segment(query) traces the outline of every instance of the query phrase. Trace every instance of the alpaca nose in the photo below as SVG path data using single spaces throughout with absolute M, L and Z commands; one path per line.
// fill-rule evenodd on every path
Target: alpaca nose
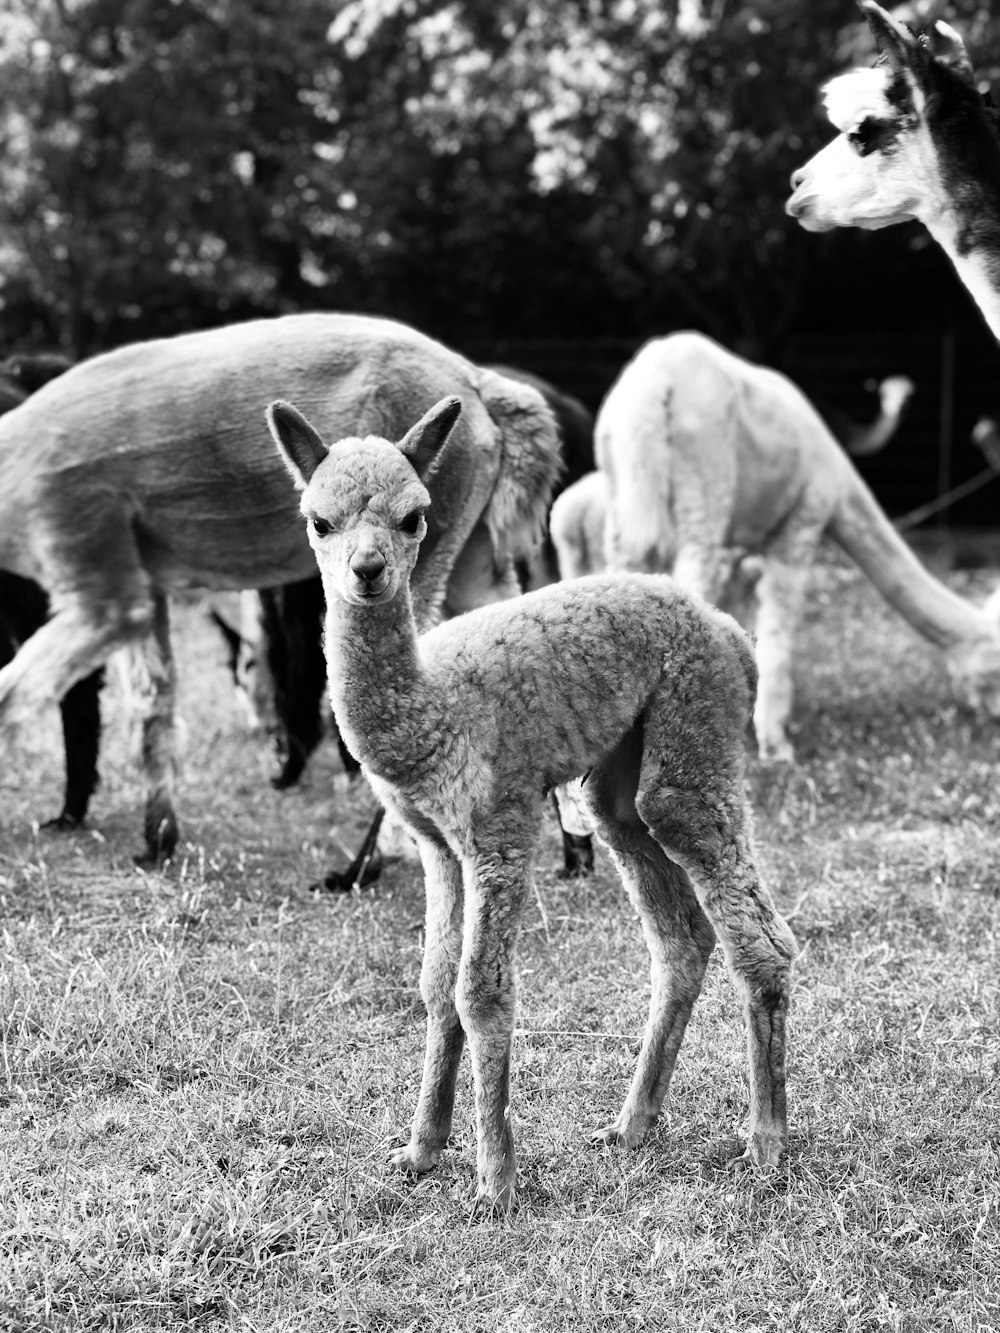
M 806 175 L 804 168 L 800 167 L 793 171 L 790 178 L 791 189 L 794 191 L 798 189 L 800 185 L 804 182 Z
M 386 568 L 386 560 L 377 550 L 356 550 L 350 561 L 351 571 L 360 579 L 369 584 L 374 583 Z

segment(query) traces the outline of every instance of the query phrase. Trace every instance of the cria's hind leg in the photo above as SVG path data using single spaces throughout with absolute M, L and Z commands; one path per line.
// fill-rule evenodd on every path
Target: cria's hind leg
M 656 1120 L 665 1099 L 689 1017 L 702 985 L 705 969 L 716 938 L 683 870 L 670 861 L 639 819 L 634 803 L 639 754 L 639 738 L 633 735 L 585 783 L 596 818 L 598 835 L 605 842 L 639 916 L 651 959 L 651 1001 L 642 1046 L 629 1091 L 615 1121 L 595 1132 L 592 1140 L 636 1147 Z
M 696 735 L 678 734 L 676 709 L 665 713 L 671 724 L 649 718 L 636 806 L 639 814 L 671 859 L 686 870 L 699 901 L 719 939 L 744 1006 L 750 1066 L 750 1132 L 744 1160 L 767 1170 L 778 1165 L 786 1145 L 785 1019 L 789 1000 L 790 966 L 795 950 L 794 938 L 760 882 L 752 848 L 749 813 L 743 792 L 741 743 L 735 735 L 714 734 L 712 708 L 707 702 Z

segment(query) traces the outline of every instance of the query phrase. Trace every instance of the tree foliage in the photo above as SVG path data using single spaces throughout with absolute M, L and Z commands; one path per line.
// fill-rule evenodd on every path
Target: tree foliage
M 583 0 L 367 0 L 154 0 L 4 0 L 0 40 L 0 334 L 61 343 L 78 355 L 128 340 L 263 313 L 322 306 L 390 314 L 457 341 L 523 334 L 643 334 L 690 322 L 763 355 L 801 313 L 807 258 L 818 250 L 783 214 L 788 174 L 829 135 L 817 113 L 817 86 L 848 60 L 872 56 L 852 0 Z M 997 55 L 986 5 L 963 0 L 948 11 L 968 35 L 980 64 Z

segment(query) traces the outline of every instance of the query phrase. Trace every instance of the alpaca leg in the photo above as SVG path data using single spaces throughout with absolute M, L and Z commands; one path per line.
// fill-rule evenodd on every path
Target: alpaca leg
M 759 674 L 758 692 L 754 713 L 754 727 L 760 756 L 765 761 L 791 762 L 794 757 L 787 730 L 793 699 L 793 672 L 794 638 L 803 607 L 809 574 L 809 559 L 815 544 L 811 538 L 790 551 L 773 554 L 769 551 L 757 589 L 758 602 L 755 652 Z
M 672 718 L 676 706 L 660 717 L 648 717 L 636 810 L 669 857 L 686 871 L 699 902 L 719 940 L 744 1005 L 750 1068 L 750 1132 L 744 1159 L 768 1170 L 779 1163 L 787 1141 L 785 1075 L 785 1021 L 789 1000 L 791 962 L 795 951 L 794 938 L 760 882 L 751 845 L 750 816 L 743 793 L 741 758 L 732 742 L 733 757 L 727 771 L 724 758 L 716 756 L 711 735 L 703 736 L 701 773 L 693 745 L 679 744 Z
M 66 600 L 56 613 L 21 645 L 12 660 L 0 670 L 0 728 L 13 732 L 21 725 L 29 724 L 40 709 L 62 700 L 75 683 L 99 668 L 114 649 L 127 639 L 136 638 L 149 630 L 151 611 L 148 601 L 139 602 L 104 618 L 83 602 Z
M 558 873 L 560 878 L 579 878 L 590 874 L 594 867 L 592 832 L 592 821 L 583 796 L 579 779 L 554 788 L 552 794 L 562 834 L 564 859 L 563 868 Z
M 157 592 L 153 598 L 154 607 L 152 633 L 130 646 L 127 656 L 130 695 L 141 730 L 141 760 L 146 789 L 144 818 L 145 850 L 137 859 L 139 865 L 154 866 L 171 856 L 176 847 L 178 830 L 173 804 L 173 790 L 177 767 L 175 721 L 175 670 L 169 635 L 169 610 L 166 596 Z
M 465 1037 L 456 1007 L 455 996 L 462 945 L 463 888 L 461 865 L 444 845 L 425 837 L 418 838 L 426 879 L 426 910 L 425 945 L 421 976 L 421 992 L 427 1012 L 427 1035 L 421 1088 L 408 1144 L 393 1155 L 394 1164 L 413 1173 L 427 1172 L 437 1164 L 450 1135 L 457 1074 Z
M 477 1125 L 478 1167 L 477 1204 L 506 1212 L 514 1201 L 516 1165 L 510 1109 L 510 1066 L 515 1007 L 515 981 L 513 959 L 519 923 L 531 873 L 526 852 L 512 854 L 510 847 L 525 847 L 508 821 L 503 834 L 487 847 L 479 836 L 476 855 L 465 865 L 465 921 L 456 1003 L 468 1041 L 474 1076 Z
M 326 662 L 322 645 L 323 591 L 319 578 L 311 578 L 286 585 L 280 589 L 261 593 L 266 650 L 264 655 L 274 688 L 274 705 L 285 750 L 285 759 L 281 772 L 271 781 L 276 788 L 283 789 L 296 783 L 322 736 L 322 716 L 327 683 Z
M 715 934 L 697 900 L 684 870 L 671 862 L 637 816 L 634 803 L 641 740 L 635 732 L 589 776 L 584 787 L 593 808 L 598 833 L 618 869 L 641 923 L 651 960 L 651 1002 L 641 1050 L 629 1091 L 616 1120 L 592 1134 L 593 1141 L 636 1147 L 656 1121 L 665 1098 L 689 1018 L 702 986 L 705 968 L 715 945 Z
M 59 816 L 47 822 L 43 828 L 74 829 L 84 822 L 89 806 L 89 801 L 98 783 L 97 765 L 100 741 L 100 694 L 104 679 L 104 671 L 100 668 L 72 686 L 60 703 L 66 765 L 66 782 L 63 808 Z

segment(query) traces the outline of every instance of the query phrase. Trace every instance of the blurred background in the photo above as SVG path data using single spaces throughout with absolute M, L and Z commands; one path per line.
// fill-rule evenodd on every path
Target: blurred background
M 404 320 L 480 362 L 503 361 L 543 376 L 594 408 L 640 343 L 680 328 L 697 328 L 744 355 L 784 370 L 829 412 L 862 421 L 876 414 L 875 384 L 886 375 L 909 375 L 917 392 L 892 444 L 858 464 L 891 515 L 904 516 L 981 472 L 985 458 L 969 441 L 976 420 L 1000 412 L 997 347 L 943 255 L 917 223 L 873 233 L 807 234 L 783 213 L 790 173 L 832 136 L 817 93 L 824 80 L 875 55 L 853 0 L 333 0 L 0 0 L 0 353 L 57 349 L 76 359 L 132 341 L 280 313 L 320 309 L 365 312 Z M 900 6 L 892 11 L 921 27 L 942 16 L 963 34 L 986 93 L 1000 71 L 1000 30 L 984 2 Z M 991 483 L 933 516 L 956 525 L 994 525 L 1000 482 Z

